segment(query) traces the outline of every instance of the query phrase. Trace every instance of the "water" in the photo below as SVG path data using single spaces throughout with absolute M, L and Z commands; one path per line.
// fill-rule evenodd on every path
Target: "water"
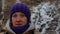
M 33 10 L 31 18 L 31 22 L 35 24 L 35 28 L 37 32 L 40 32 L 40 34 L 52 34 L 52 32 L 55 34 L 60 34 L 59 32 L 60 32 L 59 28 L 60 30 L 60 14 L 58 10 L 60 8 L 60 4 L 58 4 L 55 2 L 52 3 L 48 2 L 42 2 L 42 3 L 36 6 L 33 6 L 32 8 Z M 56 4 L 57 4 L 57 5 L 56 6 Z

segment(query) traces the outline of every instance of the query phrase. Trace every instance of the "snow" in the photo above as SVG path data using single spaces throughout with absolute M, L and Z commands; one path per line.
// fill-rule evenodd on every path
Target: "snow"
M 49 2 L 42 2 L 42 3 L 36 6 L 34 6 L 32 7 L 33 11 L 31 17 L 31 22 L 35 24 L 35 27 L 36 31 L 40 31 L 38 30 L 42 28 L 42 32 L 39 34 L 44 34 L 46 32 L 46 28 L 50 28 L 49 27 L 48 25 L 52 23 L 51 21 L 58 17 L 59 19 L 60 16 L 58 15 L 60 15 L 57 11 L 58 9 L 56 5 L 54 4 L 56 3 L 52 3 L 52 4 Z M 57 32 L 58 28 L 60 24 L 59 23 L 58 27 L 56 27 L 57 30 L 55 30 L 57 34 L 58 32 L 59 34 L 58 30 Z M 44 26 L 46 27 L 41 27 L 41 25 L 44 25 L 42 24 L 46 24 Z M 40 19 L 40 22 L 37 21 Z M 59 6 L 58 5 L 58 7 L 59 7 Z M 50 17 L 50 15 L 51 15 L 51 16 Z M 53 15 L 54 15 L 54 16 L 53 17 Z M 36 16 L 37 16 L 37 17 L 36 18 Z M 41 17 L 40 18 L 40 16 L 41 16 Z M 33 18 L 34 18 L 34 19 L 33 20 Z M 47 22 L 48 22 L 48 23 L 47 24 Z

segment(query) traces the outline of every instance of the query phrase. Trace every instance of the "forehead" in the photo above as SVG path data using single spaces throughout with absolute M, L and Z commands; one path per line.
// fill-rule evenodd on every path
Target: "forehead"
M 16 12 L 13 14 L 25 14 L 21 12 L 20 12 Z

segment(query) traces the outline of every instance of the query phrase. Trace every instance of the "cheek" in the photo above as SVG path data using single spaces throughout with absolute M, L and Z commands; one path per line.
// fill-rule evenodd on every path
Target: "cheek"
M 27 18 L 23 18 L 22 20 L 24 21 L 22 22 L 26 24 L 27 22 Z
M 24 25 L 27 24 L 27 18 L 23 18 L 22 21 L 23 26 Z
M 16 19 L 14 18 L 12 18 L 12 23 L 15 23 Z

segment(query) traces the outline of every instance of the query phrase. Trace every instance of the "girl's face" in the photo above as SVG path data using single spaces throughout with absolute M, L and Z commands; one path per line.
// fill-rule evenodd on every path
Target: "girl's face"
M 15 12 L 12 16 L 12 22 L 13 26 L 17 27 L 20 26 L 25 26 L 23 25 L 27 24 L 27 18 L 24 13 L 19 12 Z

